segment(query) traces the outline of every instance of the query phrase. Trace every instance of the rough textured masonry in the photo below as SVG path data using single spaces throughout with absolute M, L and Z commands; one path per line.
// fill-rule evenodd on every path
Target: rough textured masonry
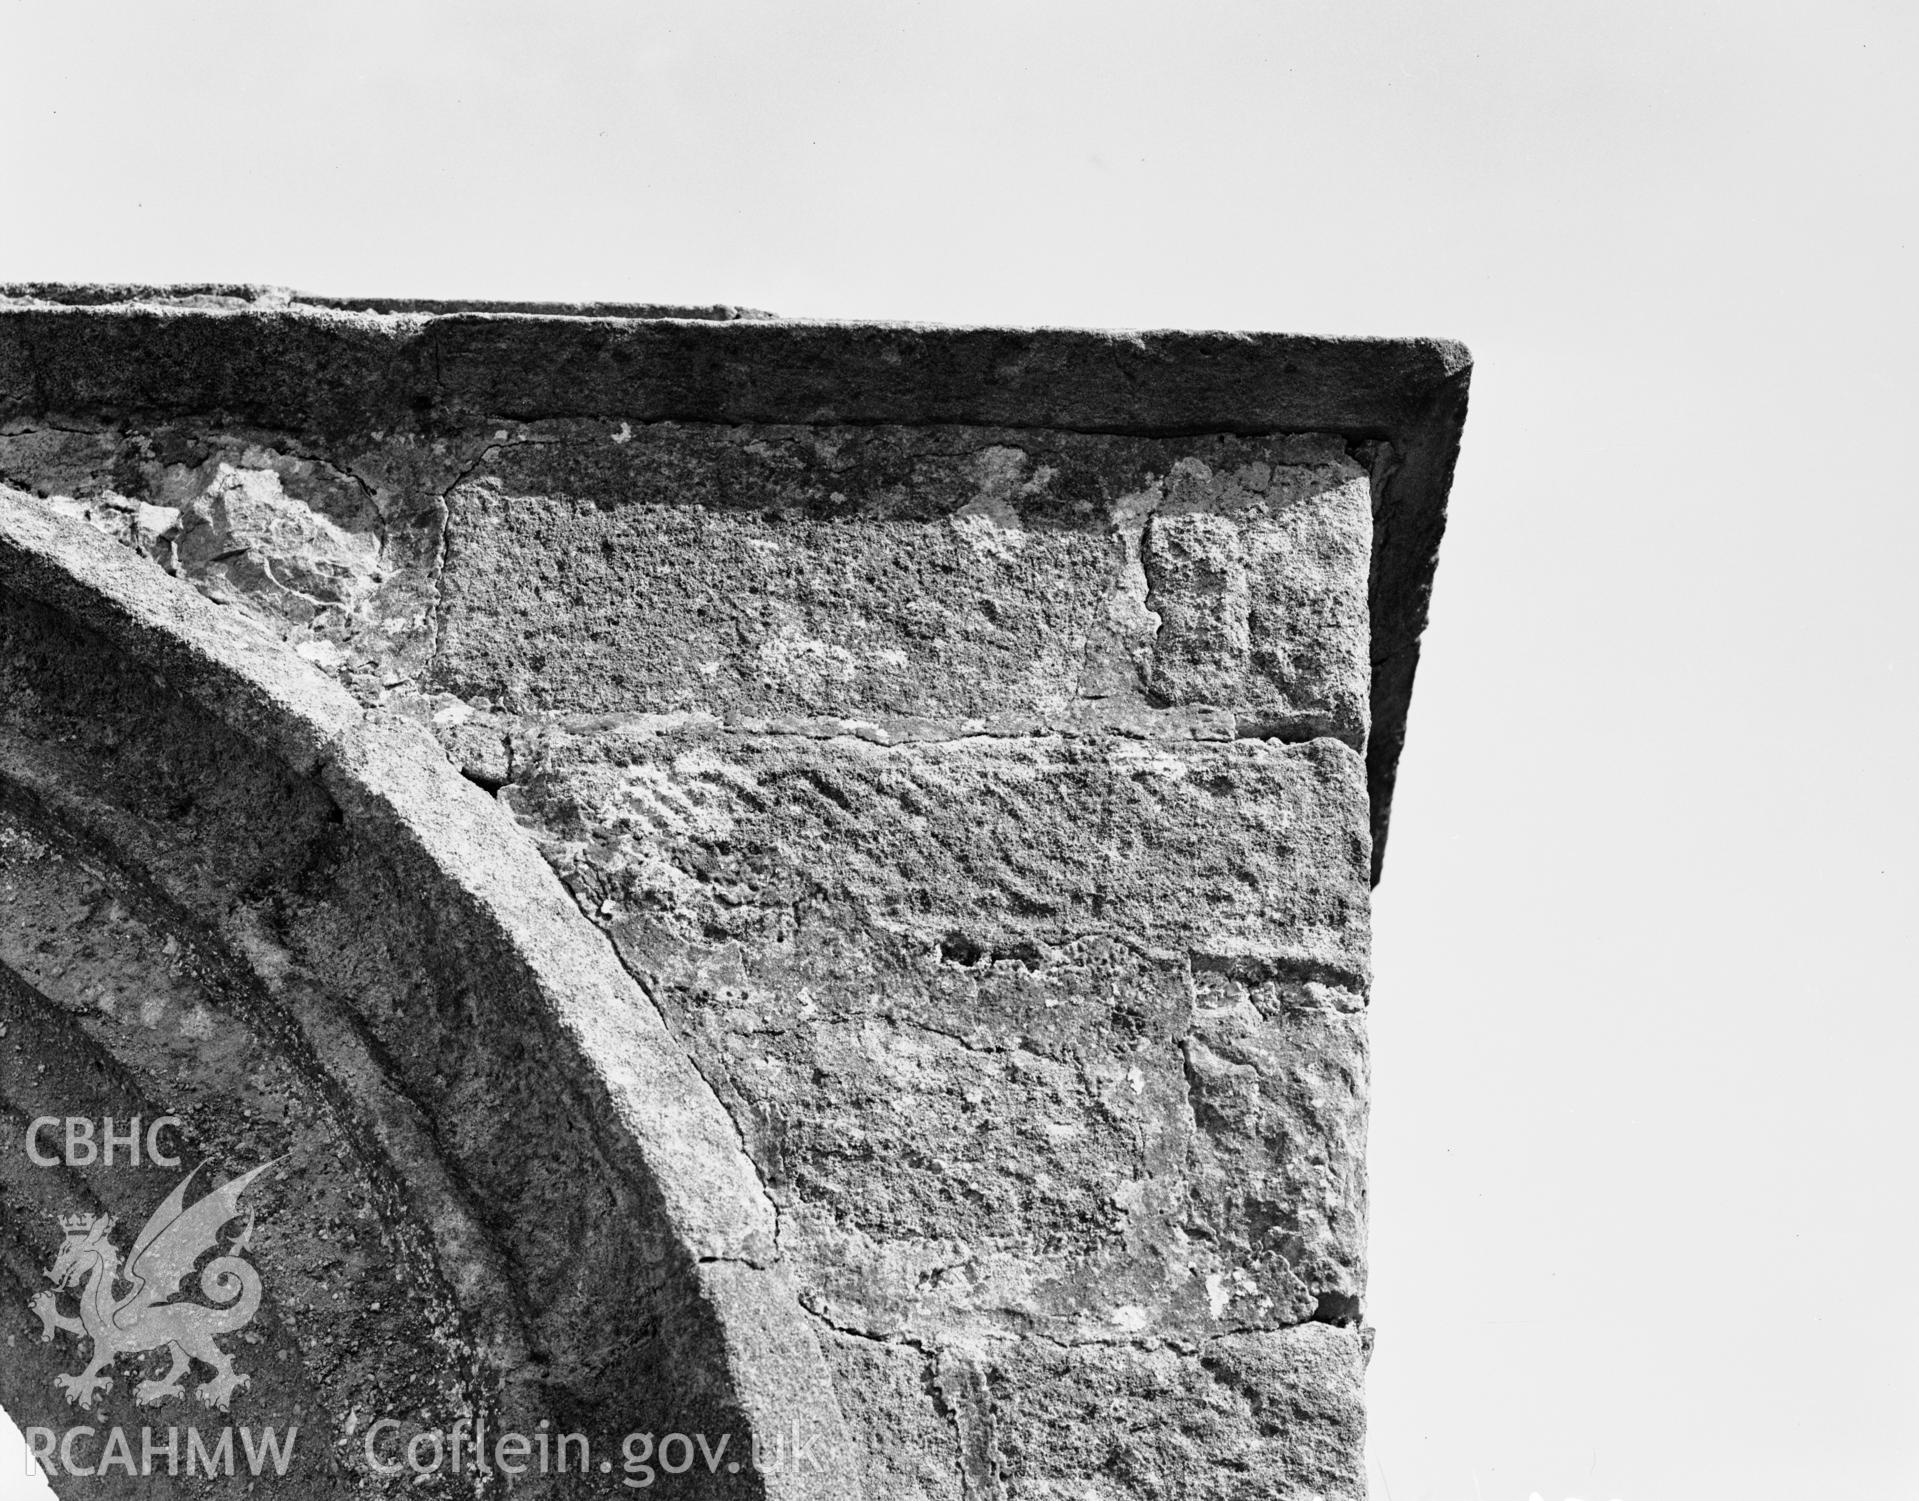
M 141 1442 L 182 1446 L 170 1495 L 506 1495 L 447 1438 L 479 1425 L 512 1494 L 917 1498 L 1362 1497 L 1367 918 L 1467 386 L 1466 352 L 1449 343 L 802 324 L 714 309 L 342 303 L 246 289 L 11 289 L 0 300 L 0 1401 L 23 1427 L 90 1432 L 48 1465 L 62 1495 L 144 1495 Z M 101 1252 L 107 1309 L 137 1283 L 136 1233 L 192 1167 L 195 1195 L 270 1162 L 207 1251 L 250 1266 L 246 1317 L 172 1382 L 161 1305 L 106 1320 L 42 1326 L 49 1266 Z M 243 1444 L 266 1425 L 299 1432 L 285 1472 L 185 1465 L 188 1428 Z M 162 1160 L 87 1144 L 167 1115 Z M 175 1301 L 232 1301 L 211 1267 Z M 110 1387 L 71 1382 L 96 1357 Z

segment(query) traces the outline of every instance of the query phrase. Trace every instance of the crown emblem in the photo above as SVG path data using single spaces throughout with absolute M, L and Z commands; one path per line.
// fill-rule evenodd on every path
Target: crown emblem
M 58 1216 L 61 1230 L 68 1234 L 83 1234 L 91 1230 L 95 1217 L 85 1212 Z

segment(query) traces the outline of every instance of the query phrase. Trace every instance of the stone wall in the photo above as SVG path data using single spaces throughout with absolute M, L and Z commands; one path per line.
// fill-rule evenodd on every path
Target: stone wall
M 338 1193 L 385 1173 L 398 1187 L 353 1198 L 401 1238 L 435 1192 L 472 1228 L 427 1257 L 442 1283 L 471 1260 L 511 1313 L 449 1296 L 444 1318 L 492 1338 L 446 1405 L 556 1414 L 599 1431 L 691 1420 L 657 1385 L 667 1347 L 711 1369 L 708 1423 L 810 1415 L 842 1469 L 816 1493 L 900 1497 L 1361 1496 L 1368 904 L 1464 392 L 1464 354 L 1451 346 L 1197 336 L 1096 336 L 269 306 L 226 289 L 173 305 L 71 307 L 43 289 L 0 312 L 0 471 L 20 553 L 120 544 L 102 599 L 139 587 L 200 598 L 303 681 L 331 678 L 382 733 L 435 739 L 497 838 L 537 852 L 574 903 L 575 942 L 598 942 L 726 1141 L 692 1132 L 684 1170 L 708 1160 L 747 1221 L 765 1204 L 768 1242 L 736 1253 L 770 1278 L 734 1300 L 702 1292 L 683 1222 L 647 1187 L 585 1222 L 552 1183 L 593 1183 L 627 1155 L 653 1180 L 677 1171 L 639 1131 L 578 1148 L 610 1087 L 586 1045 L 586 1080 L 540 1082 L 546 1006 L 500 1001 L 477 1042 L 445 934 L 395 930 L 392 877 L 285 899 L 311 854 L 227 879 L 272 914 L 212 938 L 258 972 L 266 948 L 299 953 L 313 983 L 277 1003 L 367 1042 L 371 1061 L 316 1060 L 308 1086 L 351 1073 L 340 1136 L 391 1087 L 427 1113 L 431 1143 L 360 1139 Z M 31 945 L 1 957 L 52 1013 L 134 1067 L 154 1042 L 117 1036 L 125 1012 L 42 974 Z M 627 1291 L 606 1313 L 631 1359 L 596 1358 L 564 1251 L 572 1237 Z M 234 800 L 239 759 L 199 767 L 188 732 L 142 742 L 155 774 L 211 777 Z M 7 577 L 34 640 L 64 639 L 45 563 Z M 43 660 L 105 682 L 129 649 L 74 637 Z M 9 719 L 16 744 L 46 745 L 48 708 L 23 687 Z M 54 766 L 34 804 L 43 825 L 63 786 L 103 773 Z M 56 711 L 72 722 L 121 712 L 75 685 Z M 671 1332 L 702 1297 L 719 1346 Z M 188 1066 L 219 1073 L 207 1041 L 171 1044 Z M 354 799 L 303 792 L 321 822 Z M 663 1270 L 636 1280 L 611 1266 L 638 1254 Z M 751 1392 L 755 1361 L 778 1367 L 780 1383 Z M 402 1378 L 360 1380 L 388 1401 Z

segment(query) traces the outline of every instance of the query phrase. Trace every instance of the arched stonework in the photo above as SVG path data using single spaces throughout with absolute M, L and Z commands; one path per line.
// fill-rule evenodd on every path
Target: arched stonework
M 360 1460 L 365 1427 L 384 1414 L 426 1430 L 482 1415 L 491 1429 L 579 1431 L 615 1463 L 626 1432 L 729 1434 L 732 1453 L 810 1433 L 807 1464 L 767 1470 L 764 1495 L 843 1497 L 860 1489 L 814 1331 L 774 1260 L 774 1214 L 727 1116 L 635 984 L 514 823 L 413 724 L 367 711 L 306 663 L 90 529 L 11 491 L 0 496 L 0 1087 L 10 1149 L 0 1160 L 0 1307 L 21 1308 L 59 1243 L 56 1215 L 81 1208 L 114 1213 L 128 1237 L 180 1176 L 146 1163 L 80 1172 L 35 1166 L 18 1147 L 32 1118 L 179 1118 L 183 1169 L 205 1162 L 210 1180 L 268 1162 L 252 1249 L 268 1293 L 253 1326 L 232 1345 L 249 1380 L 230 1421 L 301 1427 L 297 1463 L 273 1493 L 335 1495 L 339 1470 L 370 1491 L 418 1494 L 409 1474 L 381 1481 Z M 77 1367 L 75 1345 L 32 1342 L 10 1315 L 0 1397 L 23 1427 L 229 1421 L 210 1410 L 136 1408 L 132 1359 L 89 1415 L 71 1409 L 51 1379 Z M 754 1475 L 680 1480 L 702 1494 L 758 1494 Z M 114 1477 L 54 1482 L 74 1494 L 114 1493 Z
M 0 878 L 20 915 L 2 952 L 19 1021 L 0 1078 L 14 1114 L 183 1115 L 194 1151 L 235 1172 L 274 1156 L 253 1245 L 275 1294 L 233 1409 L 296 1411 L 346 1462 L 383 1406 L 431 1429 L 476 1406 L 495 1424 L 590 1431 L 597 1458 L 622 1431 L 700 1433 L 710 1446 L 661 1489 L 754 1487 L 725 1466 L 760 1441 L 768 1492 L 908 1501 L 1362 1496 L 1369 908 L 1467 387 L 1466 351 L 1438 342 L 811 324 L 643 309 L 354 304 L 236 288 L 0 291 L 0 489 L 5 701 L 0 706 Z M 89 1166 L 71 1178 L 10 1159 L 0 1169 L 7 1276 L 34 1285 L 65 1199 L 92 1195 L 135 1227 L 172 1178 Z M 52 1394 L 48 1364 L 13 1380 L 0 1397 L 30 1423 Z M 358 1467 L 352 1487 L 407 1489 Z

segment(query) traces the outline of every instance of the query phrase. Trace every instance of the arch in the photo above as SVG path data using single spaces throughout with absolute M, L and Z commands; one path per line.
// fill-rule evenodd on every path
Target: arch
M 727 1434 L 731 1455 L 800 1435 L 807 1463 L 680 1476 L 699 1495 L 857 1496 L 858 1473 L 814 1331 L 776 1259 L 774 1213 L 730 1119 L 635 982 L 501 805 L 457 773 L 423 729 L 361 705 L 290 651 L 124 549 L 16 492 L 0 489 L 0 874 L 13 908 L 0 985 L 13 1045 L 0 1044 L 0 1102 L 16 1144 L 32 1117 L 179 1119 L 180 1171 L 204 1162 L 208 1180 L 267 1162 L 254 1241 L 268 1303 L 241 1360 L 256 1384 L 234 1398 L 232 1422 L 302 1422 L 313 1455 L 363 1467 L 358 1439 L 380 1414 L 428 1428 L 465 1417 L 494 1431 L 579 1430 L 617 1470 L 625 1432 Z M 59 1240 L 51 1215 L 76 1205 L 137 1217 L 178 1179 L 151 1162 L 40 1168 L 15 1146 L 0 1173 L 0 1297 L 17 1309 Z M 73 1349 L 21 1340 L 0 1394 L 21 1424 L 77 1422 L 49 1378 Z M 119 1422 L 183 1421 L 136 1410 L 127 1375 L 107 1401 Z

